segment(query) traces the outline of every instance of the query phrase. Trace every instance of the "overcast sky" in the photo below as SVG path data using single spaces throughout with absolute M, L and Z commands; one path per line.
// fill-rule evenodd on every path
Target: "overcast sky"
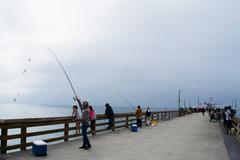
M 103 105 L 106 101 L 116 105 L 126 105 L 116 92 L 120 93 L 133 104 L 168 107 L 177 107 L 177 91 L 182 89 L 182 97 L 195 104 L 199 95 L 202 103 L 212 96 L 215 102 L 226 104 L 231 103 L 232 99 L 238 98 L 240 87 L 240 76 L 239 72 L 240 64 L 240 17 L 240 0 L 84 0 L 67 0 L 63 1 L 57 0 L 22 1 L 16 0 L 0 0 L 0 103 L 13 103 L 13 97 L 17 97 L 17 103 L 38 104 L 72 104 L 72 92 L 60 68 L 53 57 L 47 49 L 46 45 L 50 46 L 60 59 L 70 76 L 79 96 L 84 100 L 88 100 L 94 105 Z M 27 67 L 28 71 L 24 75 L 23 72 Z M 31 57 L 31 62 L 26 61 Z

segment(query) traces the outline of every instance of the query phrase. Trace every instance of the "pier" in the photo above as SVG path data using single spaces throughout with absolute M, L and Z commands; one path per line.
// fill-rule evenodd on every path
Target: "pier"
M 136 133 L 130 131 L 128 127 L 135 116 L 132 114 L 118 114 L 115 123 L 116 126 L 114 131 L 107 131 L 104 129 L 98 130 L 96 136 L 91 136 L 90 140 L 92 144 L 92 149 L 87 151 L 78 149 L 82 142 L 82 139 L 69 140 L 69 138 L 76 137 L 67 133 L 74 128 L 69 127 L 68 122 L 66 125 L 66 119 L 57 119 L 59 123 L 64 123 L 65 128 L 60 131 L 64 134 L 63 136 L 48 140 L 48 142 L 55 140 L 62 140 L 66 142 L 50 145 L 49 146 L 48 156 L 37 158 L 33 156 L 30 150 L 0 155 L 0 159 L 26 160 L 27 159 L 72 160 L 86 159 L 97 160 L 123 160 L 144 159 L 153 160 L 163 159 L 170 160 L 218 160 L 229 160 L 229 151 L 225 144 L 226 140 L 222 133 L 221 126 L 217 123 L 210 123 L 207 115 L 204 118 L 201 114 L 197 113 L 179 117 L 179 113 L 176 111 L 170 111 L 166 112 L 154 112 L 154 118 L 159 121 L 158 125 L 154 127 L 143 127 Z M 34 133 L 26 133 L 19 135 L 8 135 L 4 139 L 21 138 L 21 145 L 9 146 L 3 149 L 1 145 L 2 152 L 15 148 L 19 148 L 22 150 L 26 150 L 26 146 L 31 146 L 31 143 L 26 143 L 24 137 L 43 134 L 48 134 L 57 131 L 56 129 L 53 131 L 45 131 Z M 103 115 L 98 116 L 98 121 L 105 118 Z M 235 120 L 235 124 L 239 127 L 239 119 Z M 239 137 L 239 128 L 235 128 L 236 133 Z M 28 122 L 28 125 L 32 126 L 33 122 Z M 40 125 L 46 124 L 45 119 Z M 52 119 L 55 125 L 56 119 Z M 0 139 L 4 140 L 3 134 Z M 237 158 L 237 153 L 234 154 L 235 158 Z M 73 123 L 68 118 L 69 123 Z M 9 125 L 8 127 L 17 127 Z M 25 131 L 25 129 L 21 129 L 21 131 Z M 5 145 L 5 141 L 1 142 Z M 124 123 L 125 125 L 118 125 Z M 105 125 L 102 122 L 101 125 Z

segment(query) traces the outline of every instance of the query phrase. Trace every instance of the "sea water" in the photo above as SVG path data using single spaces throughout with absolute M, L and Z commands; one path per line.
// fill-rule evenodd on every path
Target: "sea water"
M 70 105 L 39 105 L 19 104 L 0 104 L 0 119 L 10 119 L 29 118 L 37 118 L 56 117 L 71 116 L 72 112 L 72 106 Z M 113 109 L 115 113 L 120 113 L 135 112 L 135 111 L 132 107 L 122 106 L 112 106 Z M 93 106 L 94 110 L 95 110 L 96 114 L 104 114 L 105 110 L 105 106 Z M 175 108 L 170 108 L 152 107 L 151 110 L 154 111 L 172 110 Z M 143 111 L 147 109 L 142 107 Z

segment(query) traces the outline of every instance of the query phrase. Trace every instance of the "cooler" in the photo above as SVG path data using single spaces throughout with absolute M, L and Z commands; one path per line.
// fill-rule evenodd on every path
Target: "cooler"
M 132 124 L 131 128 L 132 132 L 138 132 L 138 128 L 136 124 Z
M 32 153 L 36 156 L 46 156 L 47 154 L 47 143 L 41 140 L 37 140 L 39 141 L 34 141 L 32 147 Z

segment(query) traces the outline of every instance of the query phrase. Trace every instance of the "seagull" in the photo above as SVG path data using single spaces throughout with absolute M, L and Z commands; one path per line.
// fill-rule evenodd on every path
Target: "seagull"
M 23 74 L 26 73 L 27 69 L 26 68 L 23 72 Z

